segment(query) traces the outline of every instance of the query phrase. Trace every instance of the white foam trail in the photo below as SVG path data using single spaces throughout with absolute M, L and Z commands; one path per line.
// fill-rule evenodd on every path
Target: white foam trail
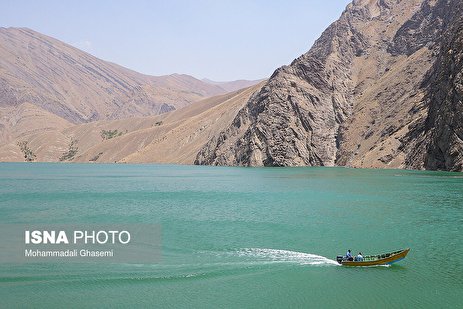
M 340 265 L 335 261 L 322 256 L 307 253 L 284 250 L 273 249 L 257 248 L 244 248 L 236 252 L 237 256 L 243 257 L 256 258 L 262 261 L 266 261 L 288 263 L 294 263 L 302 265 Z

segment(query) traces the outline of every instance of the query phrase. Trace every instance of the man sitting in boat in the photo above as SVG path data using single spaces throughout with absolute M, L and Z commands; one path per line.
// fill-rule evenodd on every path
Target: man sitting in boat
M 345 260 L 346 259 L 348 261 L 353 261 L 353 257 L 351 253 L 351 250 L 349 249 L 346 254 Z
M 364 260 L 363 256 L 361 252 L 359 252 L 355 259 L 355 261 L 362 262 Z

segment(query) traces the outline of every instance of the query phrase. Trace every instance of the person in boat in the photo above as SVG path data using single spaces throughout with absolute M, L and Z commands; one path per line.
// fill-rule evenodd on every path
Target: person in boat
M 364 259 L 363 256 L 361 252 L 359 252 L 355 259 L 355 261 L 361 262 L 365 260 Z
M 345 259 L 348 261 L 353 261 L 353 257 L 351 253 L 351 250 L 350 249 L 348 250 L 347 251 Z

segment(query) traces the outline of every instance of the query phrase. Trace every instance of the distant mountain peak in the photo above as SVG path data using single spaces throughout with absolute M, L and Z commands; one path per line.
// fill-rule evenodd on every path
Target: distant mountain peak
M 216 85 L 228 92 L 234 91 L 245 88 L 253 86 L 261 82 L 266 79 L 252 80 L 247 80 L 243 79 L 232 81 L 221 81 L 223 82 L 215 81 L 211 80 L 207 78 L 203 78 L 202 81 L 209 84 L 214 85 Z

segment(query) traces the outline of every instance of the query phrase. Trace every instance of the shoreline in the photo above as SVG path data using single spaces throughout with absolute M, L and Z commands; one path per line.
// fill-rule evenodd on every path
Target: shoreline
M 144 166 L 142 165 L 154 166 L 193 167 L 225 168 L 250 169 L 287 169 L 310 168 L 342 169 L 366 170 L 366 171 L 370 170 L 374 171 L 378 170 L 391 171 L 424 172 L 458 174 L 463 176 L 463 172 L 442 170 L 435 170 L 399 168 L 389 168 L 367 167 L 336 166 L 243 166 L 211 165 L 197 165 L 193 164 L 171 163 L 145 162 L 129 162 L 131 163 L 123 162 L 66 162 L 50 161 L 52 162 L 42 161 L 27 162 L 23 161 L 0 161 L 0 164 L 40 164 L 69 165 L 110 165 L 133 166 Z

